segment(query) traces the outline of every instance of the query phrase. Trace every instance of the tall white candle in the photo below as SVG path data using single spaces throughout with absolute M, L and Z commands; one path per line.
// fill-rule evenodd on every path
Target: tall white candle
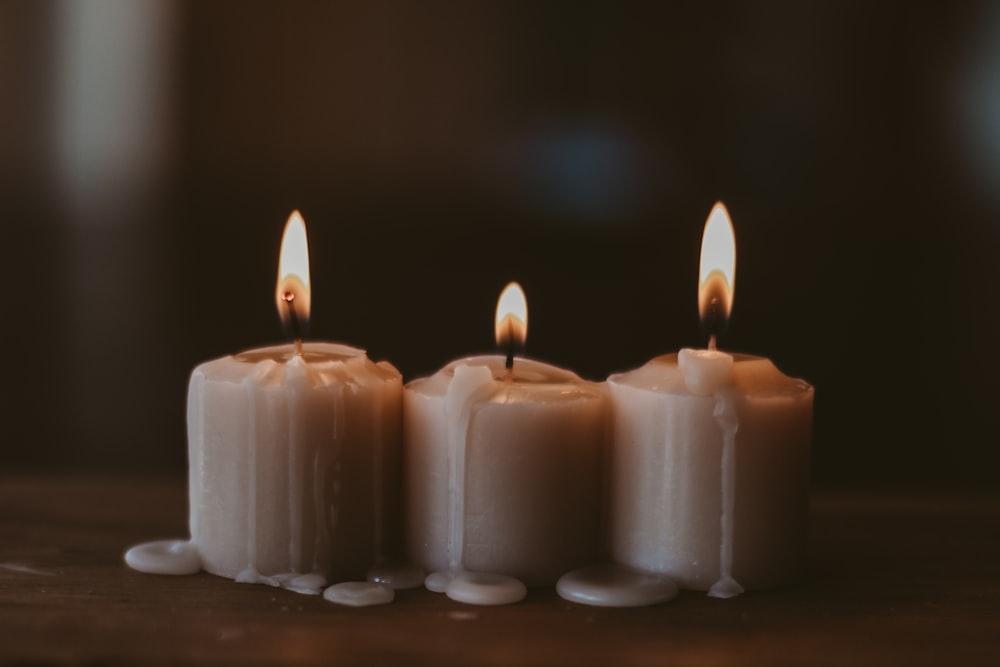
M 814 389 L 806 382 L 783 375 L 769 359 L 714 350 L 714 330 L 728 316 L 732 303 L 735 250 L 731 225 L 725 208 L 718 203 L 709 217 L 704 236 L 699 300 L 702 314 L 713 330 L 711 349 L 660 356 L 637 370 L 610 376 L 608 383 L 614 406 L 611 498 L 612 556 L 620 564 L 672 577 L 683 588 L 707 591 L 715 597 L 730 597 L 749 589 L 769 588 L 793 582 L 801 572 L 808 511 L 809 457 Z
M 412 381 L 404 388 L 404 470 L 406 541 L 409 556 L 431 573 L 427 587 L 455 594 L 448 586 L 459 572 L 501 573 L 530 585 L 551 584 L 566 571 L 596 561 L 600 547 L 602 476 L 608 401 L 601 385 L 580 379 L 576 374 L 545 363 L 508 355 L 507 361 L 503 356 L 475 356 L 453 361 L 433 376 Z M 501 338 L 513 324 L 526 324 L 526 313 L 507 320 L 502 298 L 497 328 Z

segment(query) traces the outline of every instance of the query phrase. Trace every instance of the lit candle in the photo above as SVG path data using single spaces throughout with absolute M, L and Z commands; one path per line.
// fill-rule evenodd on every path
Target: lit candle
M 710 337 L 708 349 L 689 349 L 655 358 L 641 368 L 608 378 L 615 413 L 612 444 L 611 523 L 612 555 L 617 562 L 643 571 L 668 575 L 684 589 L 707 590 L 713 597 L 732 597 L 746 590 L 774 587 L 792 582 L 801 572 L 808 506 L 809 457 L 814 389 L 806 382 L 785 376 L 766 358 L 716 350 L 716 336 L 729 317 L 733 301 L 736 243 L 727 210 L 720 202 L 711 211 L 703 235 L 698 306 Z
M 281 318 L 294 343 L 256 349 L 202 363 L 192 372 L 188 395 L 190 542 L 145 544 L 130 551 L 125 560 L 136 569 L 158 572 L 199 568 L 236 581 L 281 586 L 304 593 L 319 593 L 328 582 L 362 578 L 385 552 L 392 530 L 392 498 L 399 481 L 402 382 L 400 373 L 387 362 L 372 363 L 362 350 L 335 343 L 302 341 L 309 323 L 310 293 L 307 241 L 303 219 L 294 211 L 286 224 L 280 257 L 276 301 Z M 181 568 L 180 554 L 196 558 Z
M 498 604 L 518 601 L 525 593 L 525 586 L 552 584 L 565 571 L 596 560 L 600 544 L 602 472 L 608 402 L 601 384 L 585 381 L 572 372 L 515 355 L 527 333 L 527 309 L 522 289 L 512 282 L 499 299 L 496 318 L 497 343 L 505 354 L 492 356 L 472 356 L 451 362 L 433 376 L 408 382 L 404 390 L 404 489 L 408 551 L 410 558 L 429 571 L 426 587 L 461 601 L 478 604 Z

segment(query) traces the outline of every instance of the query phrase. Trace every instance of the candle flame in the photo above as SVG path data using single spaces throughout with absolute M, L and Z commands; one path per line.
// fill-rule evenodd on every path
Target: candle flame
M 291 338 L 301 339 L 308 326 L 309 320 L 311 300 L 308 247 L 305 224 L 300 212 L 296 210 L 289 216 L 284 229 L 279 258 L 278 275 L 275 294 L 278 311 L 283 324 Z
M 720 201 L 713 206 L 705 225 L 702 241 L 699 274 L 699 290 L 698 299 L 699 311 L 703 324 L 707 325 L 712 337 L 727 322 L 731 312 L 733 301 L 736 256 L 735 235 L 729 214 L 724 204 Z
M 526 300 L 523 290 L 517 282 L 511 282 L 505 288 L 498 299 L 495 322 L 495 334 L 498 347 L 510 347 L 523 348 L 526 342 L 527 326 L 527 309 Z

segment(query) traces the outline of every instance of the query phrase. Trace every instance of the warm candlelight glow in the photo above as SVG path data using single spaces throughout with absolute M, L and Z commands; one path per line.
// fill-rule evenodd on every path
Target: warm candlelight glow
M 699 275 L 699 312 L 703 322 L 713 337 L 730 316 L 733 300 L 736 253 L 734 230 L 727 210 L 722 202 L 717 202 L 711 210 L 705 225 L 702 241 Z
M 496 340 L 498 347 L 519 348 L 525 345 L 527 330 L 527 308 L 525 296 L 519 284 L 511 281 L 505 288 L 499 298 L 496 311 L 495 328 Z
M 284 230 L 279 258 L 278 277 L 276 287 L 276 304 L 283 324 L 290 337 L 301 339 L 308 326 L 311 300 L 308 248 L 305 224 L 300 214 L 296 209 L 289 217 Z

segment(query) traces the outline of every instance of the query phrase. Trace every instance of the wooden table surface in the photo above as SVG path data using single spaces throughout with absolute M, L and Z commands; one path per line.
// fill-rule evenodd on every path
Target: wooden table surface
M 550 589 L 532 591 L 524 602 L 506 607 L 472 607 L 423 590 L 398 592 L 395 604 L 358 610 L 266 586 L 243 585 L 208 575 L 164 577 L 136 573 L 123 566 L 122 555 L 127 546 L 151 539 L 186 535 L 186 485 L 180 480 L 0 477 L 0 660 L 6 663 L 141 664 L 578 665 L 1000 665 L 1000 492 L 814 492 L 812 509 L 811 567 L 807 578 L 797 586 L 722 601 L 686 591 L 671 603 L 643 609 L 598 609 L 564 602 Z

